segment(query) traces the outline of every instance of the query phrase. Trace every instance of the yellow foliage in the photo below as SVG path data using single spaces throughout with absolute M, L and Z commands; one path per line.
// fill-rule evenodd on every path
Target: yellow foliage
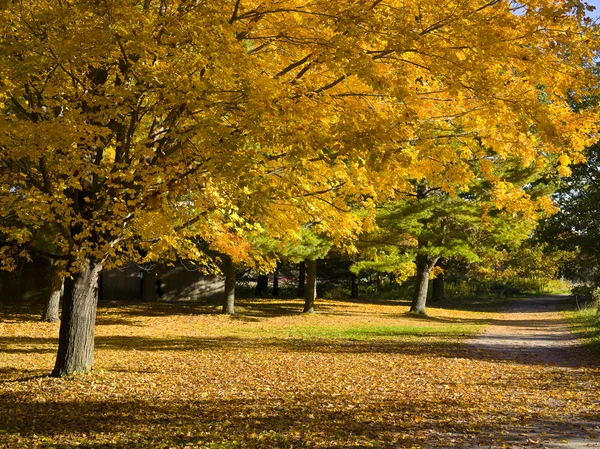
M 487 157 L 519 157 L 524 165 L 544 167 L 559 161 L 557 170 L 565 175 L 569 161 L 579 161 L 596 128 L 595 110 L 572 112 L 566 94 L 578 99 L 595 81 L 590 70 L 599 40 L 580 6 L 551 0 L 533 0 L 515 12 L 510 2 L 391 0 L 387 2 L 317 1 L 304 4 L 291 0 L 216 2 L 111 0 L 103 2 L 7 1 L 0 13 L 0 185 L 4 199 L 0 207 L 3 240 L 20 243 L 24 227 L 34 234 L 40 223 L 52 223 L 57 229 L 53 251 L 110 262 L 119 259 L 203 257 L 190 246 L 201 241 L 241 262 L 254 260 L 248 242 L 260 230 L 281 239 L 294 235 L 302 224 L 314 222 L 314 229 L 340 245 L 351 246 L 353 238 L 372 217 L 352 214 L 352 208 L 371 209 L 399 191 L 408 191 L 410 179 L 423 179 L 451 193 L 467 190 L 477 172 L 491 177 L 499 204 L 508 212 L 535 216 L 538 207 L 517 187 L 491 174 Z

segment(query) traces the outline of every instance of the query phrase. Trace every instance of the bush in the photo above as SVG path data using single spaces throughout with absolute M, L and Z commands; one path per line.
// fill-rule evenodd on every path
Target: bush
M 454 298 L 471 297 L 476 295 L 476 289 L 474 285 L 469 281 L 465 280 L 457 279 L 459 280 L 450 281 L 446 282 L 444 288 L 446 296 L 449 297 Z
M 571 298 L 573 298 L 578 308 L 579 309 L 594 308 L 594 307 L 598 309 L 600 306 L 600 287 L 593 285 L 581 285 L 571 288 Z
M 445 292 L 448 297 L 473 297 L 477 296 L 494 297 L 499 297 L 512 296 L 521 294 L 524 290 L 523 286 L 516 282 L 484 281 L 474 280 L 464 280 L 458 279 L 446 283 Z

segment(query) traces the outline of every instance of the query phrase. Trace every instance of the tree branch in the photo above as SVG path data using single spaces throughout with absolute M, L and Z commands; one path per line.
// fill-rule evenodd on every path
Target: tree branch
M 229 21 L 229 24 L 233 24 L 233 23 L 237 18 L 237 14 L 239 10 L 239 5 L 240 7 L 241 0 L 237 0 L 235 4 L 233 13 Z
M 289 65 L 285 68 L 275 75 L 275 77 L 280 77 L 284 75 L 295 68 L 307 62 L 312 55 L 312 53 L 309 54 L 303 58 Z

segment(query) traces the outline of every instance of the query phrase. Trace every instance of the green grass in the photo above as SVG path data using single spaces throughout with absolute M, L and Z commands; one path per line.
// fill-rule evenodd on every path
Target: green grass
M 241 324 L 230 331 L 239 337 L 253 337 L 259 334 L 263 338 L 310 340 L 346 340 L 357 341 L 390 340 L 410 340 L 440 337 L 444 339 L 471 336 L 479 332 L 497 310 L 513 299 L 502 298 L 488 299 L 472 298 L 459 300 L 447 300 L 437 304 L 432 304 L 425 316 L 408 313 L 410 302 L 377 300 L 373 302 L 349 302 L 341 300 L 319 300 L 317 313 L 308 315 L 297 313 L 302 309 L 297 305 L 290 307 L 292 301 L 244 299 L 238 302 L 238 314 L 233 320 Z M 266 319 L 256 312 L 267 309 L 271 315 Z
M 599 315 L 596 307 L 592 307 L 579 310 L 567 310 L 563 312 L 568 321 L 573 333 L 586 344 L 594 355 L 600 358 L 600 315 Z
M 341 326 L 336 327 L 315 325 L 304 327 L 299 327 L 283 329 L 277 332 L 278 336 L 288 338 L 346 340 L 363 341 L 394 338 L 399 337 L 406 339 L 428 337 L 456 337 L 473 334 L 478 329 L 477 325 L 445 324 L 442 326 L 378 325 L 360 326 L 353 326 L 349 327 Z

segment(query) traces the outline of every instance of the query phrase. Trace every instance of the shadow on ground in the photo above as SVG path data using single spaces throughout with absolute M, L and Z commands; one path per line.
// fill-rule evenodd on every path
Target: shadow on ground
M 419 337 L 408 340 L 395 339 L 386 332 L 381 337 L 368 340 L 297 338 L 252 338 L 230 337 L 199 337 L 155 338 L 139 336 L 99 336 L 95 338 L 96 350 L 156 352 L 191 352 L 208 350 L 225 352 L 250 350 L 257 351 L 270 351 L 290 353 L 352 354 L 402 354 L 402 355 L 468 359 L 494 362 L 503 361 L 527 365 L 537 365 L 549 363 L 544 356 L 539 356 L 539 349 L 535 344 L 519 347 L 509 344 L 496 344 L 492 347 L 477 346 L 466 340 L 461 341 L 452 336 L 442 336 L 435 332 L 429 333 L 424 332 Z M 57 340 L 53 338 L 21 337 L 0 337 L 0 351 L 9 354 L 52 354 L 56 352 Z M 551 365 L 575 368 L 590 366 L 594 362 L 570 348 L 554 348 Z
M 433 406 L 428 401 L 410 400 L 386 400 L 361 403 L 349 409 L 347 398 L 334 398 L 317 395 L 295 397 L 293 403 L 276 403 L 257 400 L 186 400 L 151 402 L 140 400 L 121 400 L 103 401 L 83 400 L 38 402 L 24 395 L 2 394 L 1 399 L 0 427 L 4 436 L 17 435 L 14 441 L 44 439 L 54 441 L 52 448 L 84 447 L 88 448 L 181 447 L 233 447 L 261 448 L 266 447 L 286 447 L 299 448 L 320 446 L 329 448 L 366 447 L 393 448 L 424 444 L 428 447 L 469 447 L 524 444 L 544 432 L 549 436 L 590 435 L 595 424 L 591 416 L 582 415 L 576 424 L 558 420 L 533 419 L 515 410 L 511 416 L 478 416 L 469 410 L 474 406 L 470 401 L 440 401 Z M 453 410 L 453 417 L 439 415 L 441 410 Z

